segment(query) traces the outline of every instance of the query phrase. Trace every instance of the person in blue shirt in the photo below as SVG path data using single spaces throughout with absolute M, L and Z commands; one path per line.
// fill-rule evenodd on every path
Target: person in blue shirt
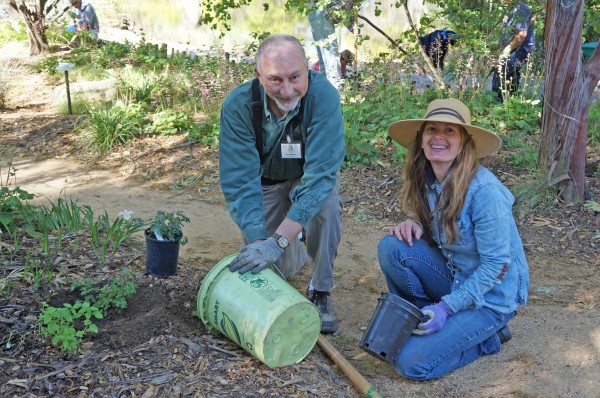
M 93 38 L 97 38 L 99 33 L 99 21 L 94 8 L 88 0 L 69 0 L 72 7 L 76 9 L 75 15 L 76 19 L 76 24 L 67 27 L 67 30 L 72 32 L 79 31 L 90 31 Z
M 329 293 L 333 285 L 333 266 L 342 233 L 342 204 L 339 192 L 340 167 L 345 155 L 344 130 L 339 93 L 324 75 L 309 69 L 304 49 L 297 39 L 288 35 L 271 35 L 262 42 L 257 52 L 255 72 L 257 80 L 243 83 L 231 91 L 226 98 L 221 109 L 219 138 L 219 162 L 220 182 L 229 213 L 241 230 L 246 245 L 229 265 L 232 272 L 259 272 L 270 265 L 285 280 L 293 275 L 310 259 L 312 278 L 307 291 L 309 299 L 318 307 L 321 314 L 323 333 L 334 333 L 339 326 Z M 306 248 L 298 237 L 305 230 Z M 253 100 L 253 84 L 260 97 Z
M 534 23 L 534 17 L 532 12 L 528 5 L 520 2 L 504 19 L 500 44 L 502 52 L 494 68 L 494 73 L 492 81 L 492 90 L 496 95 L 498 100 L 502 102 L 506 97 L 518 90 L 520 82 L 521 73 L 521 69 L 526 63 L 535 46 Z M 509 4 L 508 0 L 503 0 L 505 5 Z
M 393 227 L 378 245 L 378 259 L 390 292 L 419 307 L 425 316 L 395 356 L 395 369 L 401 376 L 416 380 L 439 378 L 455 369 L 466 365 L 481 356 L 500 352 L 501 344 L 512 338 L 507 323 L 515 316 L 517 307 L 525 304 L 529 282 L 528 267 L 523 247 L 512 212 L 514 198 L 510 191 L 487 169 L 479 164 L 479 160 L 497 150 L 501 144 L 500 138 L 490 131 L 471 125 L 470 111 L 461 101 L 450 98 L 431 101 L 423 119 L 397 121 L 388 127 L 390 137 L 408 150 L 402 189 L 402 203 L 408 218 Z

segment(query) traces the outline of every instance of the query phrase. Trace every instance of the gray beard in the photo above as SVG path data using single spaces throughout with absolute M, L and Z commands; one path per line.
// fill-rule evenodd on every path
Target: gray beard
M 295 109 L 299 101 L 299 97 L 296 97 L 294 102 L 292 103 L 287 103 L 287 104 L 280 102 L 277 98 L 273 98 L 274 102 L 276 103 L 277 107 L 287 115 L 291 110 Z

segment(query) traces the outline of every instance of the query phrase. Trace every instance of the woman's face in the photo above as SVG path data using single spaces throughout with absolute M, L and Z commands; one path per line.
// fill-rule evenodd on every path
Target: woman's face
M 441 168 L 447 171 L 462 149 L 463 143 L 463 137 L 460 126 L 455 124 L 442 122 L 426 122 L 425 128 L 422 135 L 422 148 L 426 157 L 431 163 L 434 168 Z

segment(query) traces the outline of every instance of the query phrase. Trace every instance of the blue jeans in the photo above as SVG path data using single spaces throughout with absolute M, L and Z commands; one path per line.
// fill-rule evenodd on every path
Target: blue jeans
M 485 307 L 463 310 L 448 318 L 442 330 L 428 335 L 411 335 L 396 357 L 395 366 L 397 373 L 406 378 L 416 380 L 427 380 L 441 377 L 448 373 L 473 361 L 481 356 L 499 352 L 501 347 L 500 340 L 496 333 L 512 319 L 516 313 L 502 314 Z M 380 242 L 378 248 L 378 257 L 380 266 L 385 276 L 390 292 L 411 302 L 420 308 L 439 301 L 441 297 L 450 292 L 453 279 L 452 273 L 440 249 L 430 244 L 423 238 L 419 240 L 414 239 L 412 247 L 392 236 L 386 236 Z

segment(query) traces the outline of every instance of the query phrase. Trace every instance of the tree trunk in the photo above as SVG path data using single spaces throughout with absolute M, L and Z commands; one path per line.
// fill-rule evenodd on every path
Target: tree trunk
M 9 0 L 9 5 L 20 14 L 27 28 L 30 47 L 30 55 L 46 54 L 50 52 L 50 49 L 47 38 L 45 34 L 45 16 L 44 7 L 46 3 L 46 0 L 27 1 L 25 0 Z
M 546 53 L 544 100 L 542 120 L 539 163 L 542 170 L 546 171 L 549 186 L 557 185 L 559 197 L 569 204 L 584 201 L 585 179 L 585 155 L 590 100 L 594 89 L 600 77 L 600 51 L 596 51 L 584 66 L 582 59 L 581 49 L 584 0 L 547 0 L 547 12 L 544 36 L 544 45 Z

